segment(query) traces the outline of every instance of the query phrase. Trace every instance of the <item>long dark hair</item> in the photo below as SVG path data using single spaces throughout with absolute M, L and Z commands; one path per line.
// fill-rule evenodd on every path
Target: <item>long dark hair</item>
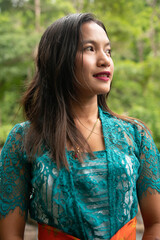
M 37 67 L 35 75 L 23 97 L 22 103 L 24 107 L 24 112 L 26 117 L 30 122 L 30 126 L 25 139 L 25 148 L 28 156 L 32 156 L 32 157 L 42 149 L 42 145 L 46 146 L 50 153 L 50 155 L 56 162 L 58 169 L 62 164 L 68 169 L 68 165 L 66 157 L 66 144 L 68 140 L 76 151 L 78 146 L 82 153 L 85 151 L 85 146 L 90 147 L 86 144 L 86 141 L 78 129 L 77 129 L 73 120 L 73 114 L 71 111 L 71 100 L 76 101 L 75 90 L 75 82 L 76 80 L 74 68 L 75 58 L 80 37 L 80 29 L 83 23 L 93 21 L 102 27 L 107 34 L 105 27 L 102 22 L 98 20 L 91 13 L 83 13 L 81 14 L 72 14 L 59 19 L 47 28 L 42 37 L 39 44 L 36 62 Z M 126 120 L 126 118 L 113 113 L 108 107 L 106 102 L 107 95 L 98 95 L 98 104 L 105 110 L 116 116 Z M 80 161 L 82 161 L 81 154 L 79 156 Z

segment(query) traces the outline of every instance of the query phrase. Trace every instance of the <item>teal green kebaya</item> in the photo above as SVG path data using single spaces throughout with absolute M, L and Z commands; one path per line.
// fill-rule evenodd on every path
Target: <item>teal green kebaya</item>
M 99 115 L 102 123 L 102 127 L 105 143 L 105 151 L 94 152 L 94 157 L 86 153 L 84 163 L 80 163 L 73 151 L 66 151 L 70 172 L 63 168 L 58 170 L 55 163 L 49 156 L 49 152 L 45 149 L 42 155 L 37 157 L 31 162 L 28 161 L 23 146 L 25 131 L 29 127 L 29 122 L 18 124 L 12 129 L 2 150 L 0 161 L 0 214 L 1 218 L 19 206 L 22 214 L 27 214 L 28 208 L 32 218 L 38 222 L 48 224 L 64 231 L 64 232 L 82 239 L 89 240 L 110 239 L 122 226 L 133 218 L 137 214 L 138 204 L 138 198 L 145 197 L 147 191 L 160 193 L 160 155 L 149 132 L 143 129 L 141 124 L 130 123 L 112 116 L 108 113 L 99 108 Z

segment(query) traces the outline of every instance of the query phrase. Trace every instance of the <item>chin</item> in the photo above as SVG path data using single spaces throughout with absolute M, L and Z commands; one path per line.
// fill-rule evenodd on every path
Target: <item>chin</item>
M 109 93 L 110 92 L 110 88 L 106 88 L 106 90 L 104 87 L 104 89 L 100 91 L 98 95 L 105 94 Z

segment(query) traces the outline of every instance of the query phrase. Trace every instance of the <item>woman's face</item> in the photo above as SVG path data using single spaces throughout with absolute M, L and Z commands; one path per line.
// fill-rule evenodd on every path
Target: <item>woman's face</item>
M 81 30 L 82 35 L 80 39 L 78 48 L 75 60 L 75 74 L 79 84 L 77 84 L 77 90 L 76 94 L 77 94 L 81 97 L 90 97 L 101 94 L 105 94 L 109 92 L 114 70 L 114 65 L 111 56 L 111 49 L 109 40 L 103 28 L 94 22 L 87 22 L 82 25 Z

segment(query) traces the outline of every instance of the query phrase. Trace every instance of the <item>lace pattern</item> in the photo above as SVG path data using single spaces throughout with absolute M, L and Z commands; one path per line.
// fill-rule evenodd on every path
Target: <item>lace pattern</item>
M 25 124 L 21 124 L 14 127 L 12 131 L 9 135 L 7 139 L 4 147 L 1 154 L 0 159 L 0 217 L 7 215 L 10 211 L 15 209 L 17 207 L 21 208 L 19 213 L 27 215 L 28 205 L 29 201 L 30 187 L 30 166 L 27 161 L 25 154 L 23 156 L 22 145 L 22 129 Z
M 152 194 L 157 193 L 155 192 L 160 192 L 160 155 L 151 137 L 149 132 L 142 130 L 140 146 L 140 156 L 139 154 L 140 163 L 139 178 L 137 182 L 137 188 L 138 196 L 140 197 L 144 196 L 147 192 L 147 191 Z
M 16 125 L 9 135 L 1 153 L 0 162 L 0 217 L 5 216 L 17 207 L 21 209 L 22 213 L 26 215 L 29 208 L 32 218 L 39 222 L 48 224 L 58 228 L 69 234 L 73 235 L 81 239 L 97 240 L 104 239 L 110 239 L 118 230 L 137 214 L 138 198 L 144 197 L 147 191 L 155 194 L 160 193 L 160 155 L 148 131 L 143 129 L 141 124 L 132 124 L 116 118 L 107 113 L 99 109 L 105 144 L 105 151 L 95 152 L 94 158 L 87 154 L 83 165 L 75 158 L 74 152 L 67 152 L 67 158 L 70 168 L 70 172 L 63 168 L 58 170 L 54 161 L 51 160 L 47 150 L 44 150 L 43 154 L 35 158 L 31 165 L 28 161 L 23 146 L 23 137 L 28 123 L 20 124 Z

